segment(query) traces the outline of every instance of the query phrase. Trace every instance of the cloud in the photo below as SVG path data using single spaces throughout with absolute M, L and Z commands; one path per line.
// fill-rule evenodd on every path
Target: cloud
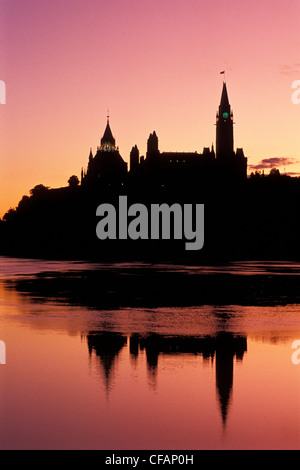
M 292 158 L 280 157 L 273 157 L 271 158 L 263 159 L 258 163 L 254 165 L 249 165 L 249 168 L 255 170 L 269 169 L 277 167 L 284 167 L 290 165 L 292 165 L 298 163 L 298 161 Z

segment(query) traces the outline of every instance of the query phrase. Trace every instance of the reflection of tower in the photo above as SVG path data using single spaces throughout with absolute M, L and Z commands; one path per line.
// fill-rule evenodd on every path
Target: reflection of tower
M 141 350 L 145 349 L 146 355 L 147 364 L 147 368 L 149 383 L 152 388 L 156 388 L 157 373 L 158 363 L 158 359 L 160 351 L 159 343 L 160 341 L 160 335 L 152 333 L 150 334 L 140 342 L 140 348 Z
M 140 351 L 145 351 L 146 355 L 147 367 L 149 382 L 152 387 L 156 388 L 156 384 L 158 361 L 159 353 L 161 352 L 160 347 L 161 346 L 160 342 L 163 337 L 157 334 L 150 334 L 142 337 L 137 334 L 133 334 L 130 338 L 130 353 L 132 357 L 136 359 Z
M 229 404 L 231 396 L 233 381 L 233 360 L 234 354 L 231 348 L 228 350 L 217 347 L 216 352 L 216 385 L 219 397 L 220 406 L 223 424 L 225 427 Z
M 216 386 L 218 394 L 223 424 L 225 428 L 229 404 L 231 399 L 233 382 L 233 365 L 234 355 L 240 361 L 243 357 L 243 353 L 247 350 L 246 337 L 236 337 L 229 333 L 220 333 L 216 339 Z
M 112 373 L 116 358 L 121 350 L 127 343 L 127 338 L 120 334 L 112 332 L 90 332 L 87 336 L 87 341 L 90 357 L 94 351 L 97 358 L 99 358 L 105 381 L 106 390 L 109 392 Z
M 201 354 L 205 360 L 215 357 L 216 363 L 216 387 L 221 411 L 223 426 L 225 428 L 229 405 L 232 393 L 233 381 L 233 366 L 234 356 L 238 360 L 242 360 L 244 354 L 247 349 L 247 341 L 245 336 L 236 336 L 230 333 L 221 332 L 216 336 L 193 337 L 191 336 L 167 336 L 156 334 L 149 334 L 143 337 L 136 334 L 130 336 L 130 353 L 132 357 L 137 358 L 139 352 L 145 349 L 149 376 L 153 382 L 157 374 L 158 360 L 160 354 Z

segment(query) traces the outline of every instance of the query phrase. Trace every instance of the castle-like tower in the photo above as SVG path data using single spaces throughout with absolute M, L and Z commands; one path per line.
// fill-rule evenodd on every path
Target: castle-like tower
M 234 148 L 233 125 L 233 113 L 230 106 L 227 91 L 226 82 L 223 82 L 223 86 L 220 104 L 219 107 L 216 118 L 216 155 L 217 159 L 224 160 L 229 160 L 233 158 L 234 154 Z
M 150 133 L 147 143 L 147 158 L 152 159 L 159 156 L 159 149 L 158 142 L 158 138 L 155 131 L 151 134 Z
M 223 175 L 235 177 L 247 177 L 247 157 L 246 159 L 242 148 L 238 148 L 234 152 L 234 130 L 233 113 L 229 101 L 226 83 L 224 80 L 219 108 L 216 117 L 216 155 L 217 167 L 221 172 L 225 172 Z
M 101 139 L 101 143 L 100 150 L 105 151 L 113 151 L 117 150 L 115 144 L 115 138 L 113 137 L 109 122 L 109 116 L 107 116 L 107 123 L 105 131 L 102 138 Z
M 90 150 L 87 171 L 82 170 L 81 179 L 82 185 L 90 184 L 94 184 L 98 182 L 112 184 L 118 184 L 126 178 L 127 170 L 127 164 L 120 155 L 118 147 L 116 147 L 116 142 L 111 130 L 109 121 L 109 117 L 107 117 L 107 122 L 105 130 L 100 142 L 100 146 L 97 147 L 97 153 L 93 157 L 92 149 Z

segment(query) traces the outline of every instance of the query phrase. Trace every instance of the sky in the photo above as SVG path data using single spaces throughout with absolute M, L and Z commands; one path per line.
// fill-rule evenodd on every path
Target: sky
M 156 130 L 161 151 L 202 151 L 204 147 L 215 145 L 215 123 L 224 77 L 220 72 L 224 70 L 229 98 L 234 114 L 234 146 L 243 148 L 248 161 L 248 172 L 264 169 L 267 174 L 272 167 L 291 174 L 300 174 L 300 140 L 299 135 L 300 105 L 291 98 L 298 91 L 291 86 L 300 79 L 300 0 L 43 0 L 0 0 L 0 79 L 5 85 L 5 102 L 0 92 L 0 218 L 10 208 L 16 207 L 23 195 L 29 195 L 29 190 L 39 183 L 52 188 L 67 186 L 69 177 L 74 174 L 80 178 L 81 168 L 87 166 L 90 147 L 95 151 L 105 130 L 108 111 L 112 131 L 123 159 L 128 162 L 131 148 L 137 144 L 141 155 L 145 155 L 148 135 Z

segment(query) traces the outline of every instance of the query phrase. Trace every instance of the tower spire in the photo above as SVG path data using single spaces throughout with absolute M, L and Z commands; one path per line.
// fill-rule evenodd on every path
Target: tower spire
M 105 131 L 101 140 L 101 147 L 99 147 L 103 150 L 115 150 L 115 140 L 111 131 L 109 120 L 109 111 L 108 109 L 107 119 L 107 123 Z
M 227 159 L 232 158 L 234 153 L 233 130 L 233 115 L 229 101 L 226 83 L 227 82 L 223 81 L 223 85 L 220 103 L 219 108 L 217 115 L 216 138 L 216 154 L 217 158 Z
M 223 86 L 221 98 L 219 110 L 223 112 L 228 112 L 230 111 L 230 107 L 226 83 L 227 82 L 223 81 Z

